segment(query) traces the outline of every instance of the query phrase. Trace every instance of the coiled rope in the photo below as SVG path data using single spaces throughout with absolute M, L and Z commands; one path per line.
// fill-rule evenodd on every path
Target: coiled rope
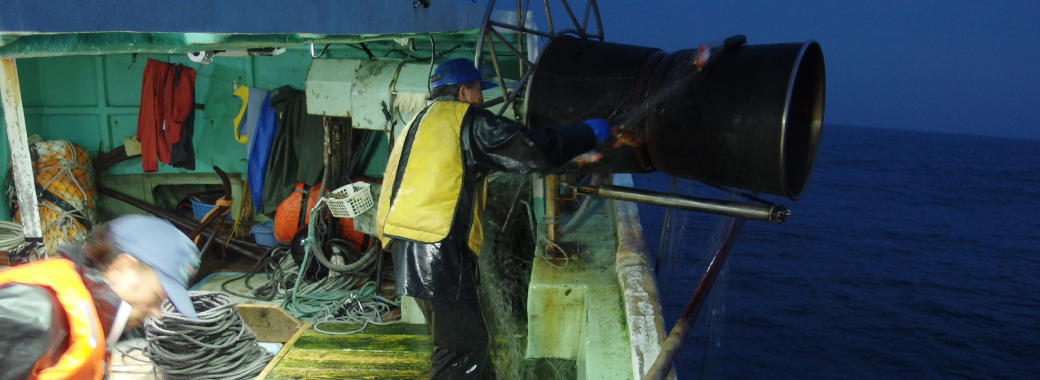
M 16 223 L 4 221 L 0 221 L 0 250 L 4 250 L 8 251 L 17 249 L 20 246 L 25 243 L 25 241 L 21 225 Z
M 190 291 L 189 295 L 193 302 L 198 319 L 190 319 L 178 313 L 168 300 L 162 304 L 162 319 L 148 318 L 145 323 L 146 338 L 149 344 L 144 351 L 164 380 L 192 379 L 197 380 L 222 380 L 255 379 L 274 356 L 255 343 L 256 335 L 242 320 L 232 299 L 220 292 Z
M 399 322 L 388 317 L 393 306 L 400 306 L 400 301 L 388 299 L 377 294 L 375 282 L 369 280 L 375 272 L 377 260 L 382 251 L 375 242 L 354 262 L 346 265 L 341 256 L 325 257 L 326 253 L 350 243 L 335 239 L 327 239 L 323 248 L 317 242 L 319 238 L 317 224 L 324 220 L 319 213 L 324 203 L 323 198 L 311 211 L 307 240 L 301 265 L 294 261 L 287 247 L 272 248 L 246 276 L 227 280 L 221 286 L 226 293 L 241 297 L 265 301 L 282 300 L 281 307 L 301 321 L 315 322 L 315 331 L 335 335 L 353 334 L 362 331 L 369 325 L 385 325 Z M 327 277 L 311 282 L 306 281 L 301 267 L 308 268 L 315 258 L 331 269 Z M 363 324 L 360 329 L 349 332 L 329 332 L 321 329 L 321 323 L 340 322 Z M 238 294 L 226 288 L 230 282 L 244 280 L 250 294 Z M 264 270 L 268 275 L 267 280 L 254 287 L 251 282 L 252 277 Z
M 291 256 L 289 247 L 273 247 L 245 276 L 232 278 L 224 282 L 221 286 L 224 292 L 235 296 L 262 301 L 284 300 L 292 293 L 299 268 Z M 301 285 L 298 290 L 303 294 L 349 289 L 365 281 L 354 281 L 354 277 L 342 276 L 334 272 L 329 276 L 314 282 Z M 228 289 L 227 285 L 236 281 L 243 281 L 246 287 L 251 291 L 247 294 L 240 294 Z M 266 272 L 267 278 L 254 287 L 253 281 L 260 272 Z
M 399 301 L 388 299 L 377 294 L 374 281 L 367 281 L 358 289 L 346 291 L 342 290 L 308 293 L 300 292 L 303 281 L 303 271 L 298 271 L 294 287 L 288 298 L 280 306 L 299 319 L 317 323 L 314 330 L 328 334 L 334 334 L 320 329 L 320 324 L 326 322 L 341 322 L 364 323 L 362 328 L 352 332 L 335 334 L 351 334 L 361 331 L 370 324 L 384 325 L 398 322 L 384 320 L 390 311 L 390 306 L 399 306 Z M 317 224 L 320 219 L 321 207 L 325 205 L 323 197 L 311 211 L 308 227 L 308 237 L 305 243 L 304 258 L 301 267 L 306 268 L 315 257 L 324 265 L 334 272 L 340 272 L 345 276 L 359 276 L 365 279 L 369 278 L 375 269 L 374 263 L 381 253 L 380 246 L 376 242 L 354 263 L 343 265 L 328 260 L 317 241 Z

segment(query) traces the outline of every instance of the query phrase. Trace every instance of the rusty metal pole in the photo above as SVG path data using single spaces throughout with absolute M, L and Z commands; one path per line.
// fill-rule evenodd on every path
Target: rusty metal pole
M 155 216 L 169 221 L 187 234 L 188 232 L 193 230 L 200 226 L 197 221 L 184 219 L 170 211 L 166 210 L 136 199 L 104 186 L 98 186 L 98 192 L 100 193 L 138 208 Z M 231 238 L 228 243 L 227 248 L 235 252 L 260 261 L 262 253 L 269 248 L 244 241 L 236 238 Z M 198 236 L 207 237 L 213 232 L 204 231 Z
M 744 223 L 744 219 L 738 218 L 732 218 L 719 248 L 689 302 L 665 341 L 662 345 L 662 350 L 647 373 L 643 376 L 642 380 L 658 380 L 663 379 L 671 372 L 673 360 L 681 348 L 702 306 L 724 265 L 730 251 Z
M 549 243 L 545 248 L 547 254 L 551 257 L 556 257 L 560 252 L 555 248 L 559 243 L 559 221 L 560 215 L 557 198 L 559 193 L 560 179 L 558 175 L 549 175 L 545 177 L 545 214 L 544 218 L 547 222 L 546 231 L 546 239 Z
M 44 243 L 35 187 L 35 180 L 26 131 L 26 126 L 16 63 L 14 59 L 1 59 L 0 64 L 0 96 L 3 104 L 13 177 L 18 199 L 19 211 L 23 233 L 27 244 L 19 249 L 18 255 L 29 255 Z

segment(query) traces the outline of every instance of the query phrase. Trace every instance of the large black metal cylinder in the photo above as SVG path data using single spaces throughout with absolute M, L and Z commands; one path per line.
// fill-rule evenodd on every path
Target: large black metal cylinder
M 675 176 L 797 199 L 807 184 L 815 159 L 823 117 L 825 81 L 822 51 L 816 42 L 746 46 L 740 42 L 710 49 L 710 59 L 693 49 L 666 54 L 658 49 L 599 42 L 561 36 L 550 43 L 538 64 L 528 94 L 528 124 L 536 128 L 557 124 L 568 124 L 591 118 L 603 118 L 622 132 L 629 144 L 599 147 L 604 157 L 599 161 L 578 166 L 575 162 L 561 168 L 558 172 L 625 172 L 642 173 L 658 170 Z

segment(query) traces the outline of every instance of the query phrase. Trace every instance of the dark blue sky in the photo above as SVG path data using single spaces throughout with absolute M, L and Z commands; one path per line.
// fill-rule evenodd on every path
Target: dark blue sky
M 693 47 L 703 42 L 720 41 L 729 35 L 744 34 L 752 44 L 817 40 L 823 47 L 827 69 L 826 123 L 1040 139 L 1040 1 L 927 0 L 819 1 L 802 0 L 758 1 L 599 0 L 607 41 L 674 50 Z M 563 12 L 553 18 L 567 20 Z

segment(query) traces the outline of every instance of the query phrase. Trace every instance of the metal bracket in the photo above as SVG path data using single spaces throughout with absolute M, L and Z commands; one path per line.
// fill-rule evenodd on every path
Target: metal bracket
M 9 252 L 9 256 L 8 259 L 11 267 L 39 260 L 46 258 L 46 254 L 43 252 L 44 246 L 42 238 L 27 238 L 26 242 Z

